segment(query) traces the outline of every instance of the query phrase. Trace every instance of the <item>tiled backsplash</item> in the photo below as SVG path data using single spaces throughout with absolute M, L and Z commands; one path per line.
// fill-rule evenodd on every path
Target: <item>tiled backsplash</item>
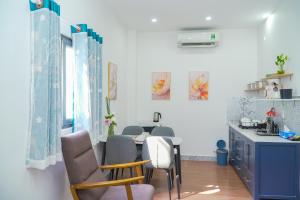
M 243 117 L 247 117 L 253 119 L 256 117 L 256 103 L 255 98 L 239 97 L 234 97 L 236 98 L 232 98 L 228 103 L 227 112 L 227 120 L 230 121 L 238 121 Z
M 273 106 L 278 114 L 276 121 L 280 124 L 285 124 L 293 131 L 300 133 L 300 101 L 290 100 L 261 100 L 253 98 L 242 97 L 233 98 L 228 104 L 227 115 L 228 121 L 238 121 L 242 117 L 247 117 L 253 119 L 264 120 L 266 117 L 266 112 L 270 110 Z

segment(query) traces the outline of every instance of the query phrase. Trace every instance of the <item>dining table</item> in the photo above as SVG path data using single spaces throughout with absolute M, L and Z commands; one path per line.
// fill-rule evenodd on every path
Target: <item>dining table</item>
M 163 136 L 164 138 L 168 138 L 172 141 L 174 149 L 176 149 L 175 154 L 175 161 L 176 175 L 180 176 L 179 177 L 179 182 L 182 183 L 181 163 L 181 156 L 180 145 L 182 144 L 183 140 L 182 138 L 178 137 L 169 137 Z M 137 146 L 141 146 L 144 142 L 147 137 L 151 137 L 151 135 L 149 133 L 145 132 L 139 135 L 125 135 L 123 136 L 131 137 L 134 141 Z M 106 144 L 108 136 L 104 136 L 100 139 L 100 143 L 104 144 L 103 145 L 102 156 L 101 161 L 101 165 L 103 165 L 105 164 L 106 154 Z M 121 135 L 119 134 L 118 134 L 116 135 Z

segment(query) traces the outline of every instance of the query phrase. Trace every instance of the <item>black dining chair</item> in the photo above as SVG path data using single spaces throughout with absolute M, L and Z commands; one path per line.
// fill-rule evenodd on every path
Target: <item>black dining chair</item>
M 156 169 L 162 169 L 166 171 L 168 185 L 169 195 L 169 199 L 171 199 L 171 189 L 174 184 L 171 175 L 175 167 L 174 152 L 173 144 L 171 139 L 157 136 L 151 136 L 146 139 L 143 144 L 143 148 L 142 153 L 143 160 L 149 160 L 151 161 L 143 166 L 146 168 L 145 182 L 149 184 L 151 180 L 153 174 L 153 170 Z M 179 175 L 176 175 L 176 179 L 177 191 L 178 199 L 180 199 L 180 190 Z

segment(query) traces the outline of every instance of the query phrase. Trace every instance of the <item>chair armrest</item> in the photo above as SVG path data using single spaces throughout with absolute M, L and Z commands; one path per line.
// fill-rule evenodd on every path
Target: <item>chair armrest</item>
M 149 160 L 143 160 L 145 161 L 141 161 L 129 163 L 120 164 L 108 165 L 99 166 L 100 169 L 109 169 L 107 170 L 111 169 L 124 168 L 134 167 L 142 165 L 147 163 L 151 161 Z
M 113 186 L 117 186 L 124 185 L 126 190 L 128 200 L 133 200 L 132 189 L 131 191 L 130 183 L 143 180 L 144 178 L 144 176 L 140 176 L 138 177 L 130 178 L 118 180 L 110 181 L 99 182 L 93 183 L 87 183 L 75 184 L 70 186 L 71 192 L 74 199 L 75 200 L 79 200 L 76 190 L 81 190 L 98 188 L 105 187 Z
M 113 186 L 125 185 L 131 183 L 139 181 L 144 179 L 144 176 L 140 176 L 138 177 L 128 178 L 124 179 L 109 181 L 98 182 L 92 183 L 83 183 L 71 185 L 71 187 L 72 187 L 76 190 L 92 189 L 97 188 Z

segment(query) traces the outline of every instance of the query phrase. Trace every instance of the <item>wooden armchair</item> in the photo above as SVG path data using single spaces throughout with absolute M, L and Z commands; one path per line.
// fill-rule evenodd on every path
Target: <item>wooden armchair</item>
M 141 172 L 141 165 L 142 165 L 150 161 L 142 161 L 122 164 L 98 166 L 89 136 L 86 131 L 78 132 L 77 133 L 62 137 L 62 150 L 70 182 L 70 188 L 74 200 L 136 200 L 142 199 L 145 200 L 153 200 L 154 189 L 152 185 L 143 184 L 144 177 Z M 110 181 L 108 181 L 108 176 L 103 173 L 102 170 L 122 169 L 131 167 L 134 168 L 136 177 Z M 139 183 L 137 184 L 131 184 L 133 183 Z

